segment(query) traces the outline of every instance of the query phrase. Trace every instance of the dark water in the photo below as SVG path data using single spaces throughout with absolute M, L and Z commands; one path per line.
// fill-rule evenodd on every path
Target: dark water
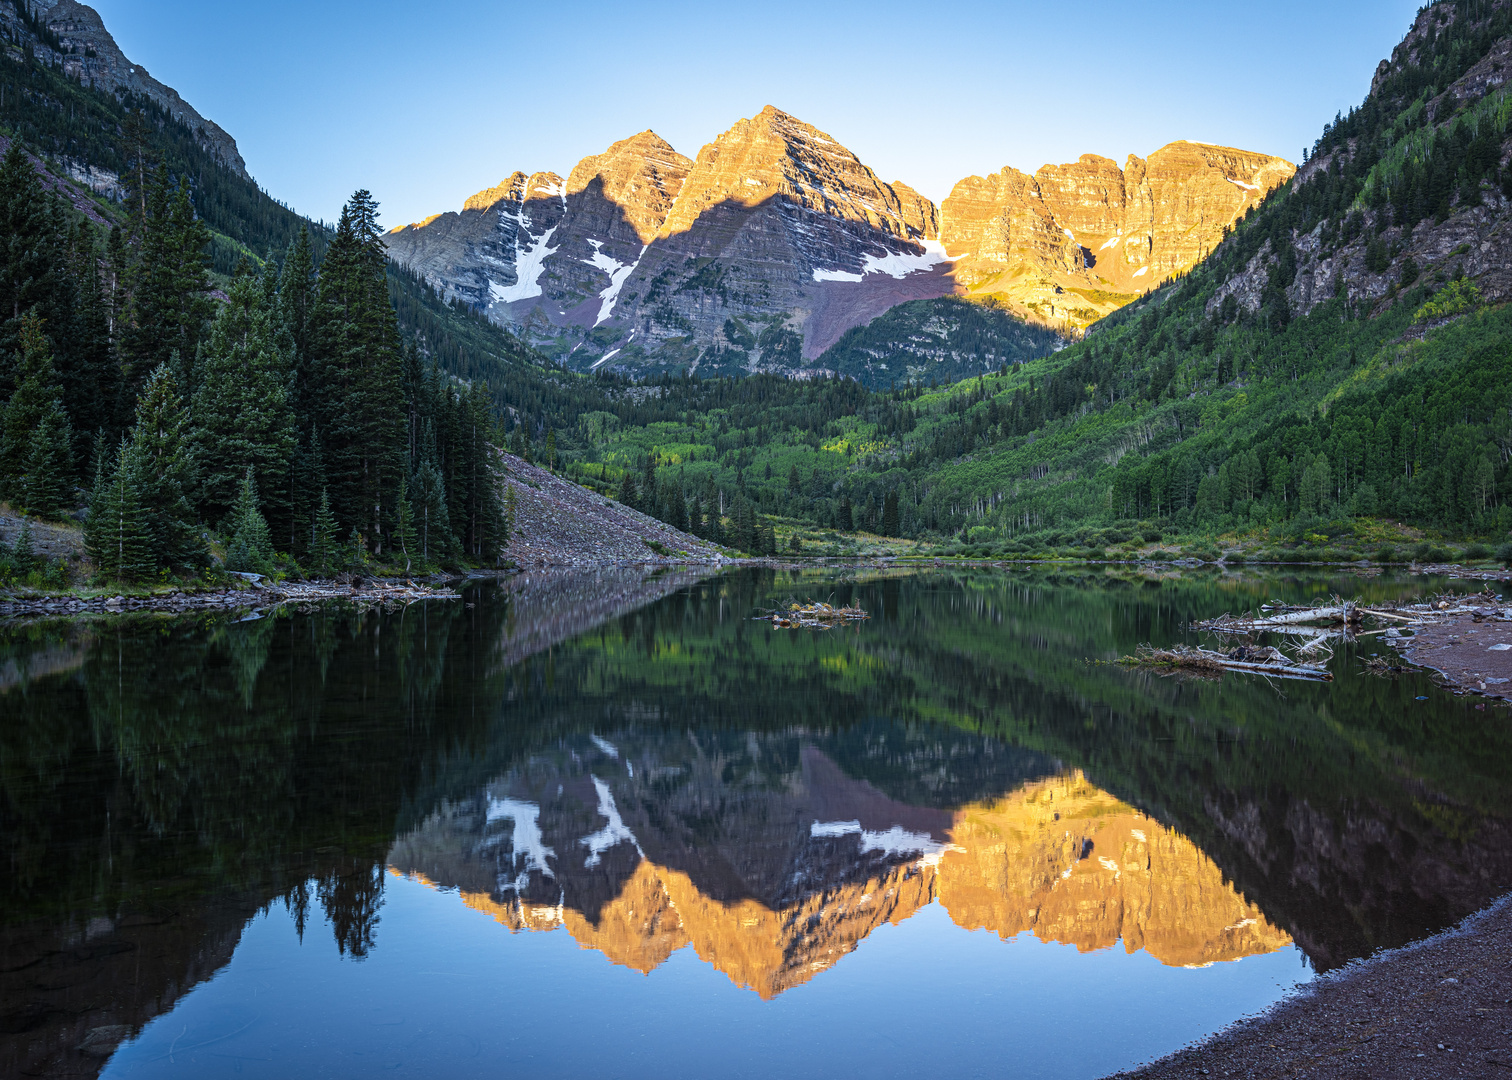
M 1313 974 L 1447 926 L 1512 886 L 1512 743 L 1507 712 L 1443 693 L 1419 675 L 1383 680 L 1360 671 L 1371 640 L 1338 650 L 1334 684 L 1177 681 L 1103 664 L 1143 643 L 1188 640 L 1191 619 L 1320 595 L 1403 596 L 1447 584 L 1318 577 L 973 571 L 800 577 L 753 570 L 722 577 L 527 578 L 401 614 L 312 613 L 242 622 L 145 618 L 0 629 L 0 1074 L 58 1076 L 914 1077 L 1093 1077 L 1159 1055 L 1264 1007 Z M 870 610 L 871 621 L 825 634 L 776 630 L 748 619 L 757 607 L 829 596 Z

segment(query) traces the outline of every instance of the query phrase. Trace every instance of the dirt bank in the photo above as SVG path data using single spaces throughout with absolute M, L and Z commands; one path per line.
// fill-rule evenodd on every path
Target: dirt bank
M 1239 1023 L 1195 1047 L 1118 1076 L 1146 1080 L 1199 1080 L 1204 1077 L 1231 1077 L 1258 1080 L 1305 1077 L 1318 1080 L 1418 1080 L 1512 1076 L 1512 898 L 1507 898 L 1444 934 L 1326 975 L 1260 1017 Z
M 1438 673 L 1447 687 L 1502 700 L 1512 699 L 1512 611 L 1501 601 L 1488 598 L 1488 602 L 1473 612 L 1464 612 L 1442 622 L 1421 628 L 1414 636 L 1387 639 L 1412 663 Z

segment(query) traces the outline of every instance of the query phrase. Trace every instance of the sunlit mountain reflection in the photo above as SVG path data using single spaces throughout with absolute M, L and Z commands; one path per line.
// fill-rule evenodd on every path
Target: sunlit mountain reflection
M 1000 750 L 997 759 L 958 738 L 911 750 L 945 773 L 970 765 L 977 790 L 997 771 L 1003 792 L 952 806 L 913 805 L 847 773 L 817 741 L 798 735 L 688 733 L 684 736 L 572 739 L 489 784 L 473 798 L 447 803 L 394 844 L 389 871 L 458 892 L 462 902 L 516 931 L 566 929 L 582 946 L 647 974 L 685 946 L 740 986 L 769 999 L 832 967 L 876 929 L 939 901 L 957 925 L 1008 939 L 1023 932 L 1088 951 L 1122 945 L 1173 966 L 1197 966 L 1270 952 L 1291 944 L 1191 841 L 1051 761 Z

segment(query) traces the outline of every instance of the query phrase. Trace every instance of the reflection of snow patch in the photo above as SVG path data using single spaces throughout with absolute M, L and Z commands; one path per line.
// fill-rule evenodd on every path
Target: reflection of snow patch
M 762 187 L 762 181 L 753 178 L 745 178 L 744 183 L 749 186 Z
M 1070 229 L 1062 228 L 1065 235 L 1073 240 L 1076 239 L 1075 235 Z
M 1142 843 L 1147 843 L 1147 836 L 1142 830 L 1132 829 L 1131 834 L 1135 839 Z
M 553 226 L 533 242 L 530 248 L 522 253 L 519 249 L 518 233 L 516 241 L 516 284 L 506 287 L 490 280 L 489 286 L 493 301 L 501 303 L 510 303 L 541 295 L 543 290 L 539 284 L 539 278 L 545 267 L 545 261 L 559 249 L 547 246 L 557 227 Z
M 588 868 L 599 864 L 603 852 L 624 842 L 632 844 L 640 855 L 645 856 L 635 837 L 624 823 L 615 805 L 611 790 L 606 783 L 594 777 L 593 782 L 598 795 L 597 813 L 608 820 L 606 826 L 595 834 L 583 838 L 578 842 L 590 848 L 590 854 L 585 863 Z
M 599 750 L 613 758 L 618 759 L 619 753 L 616 747 L 607 741 L 596 735 L 589 735 L 590 740 Z
M 1257 920 L 1252 917 L 1248 917 L 1226 927 L 1224 931 L 1230 931 L 1244 928 L 1256 924 Z
M 531 871 L 539 871 L 544 877 L 554 877 L 546 860 L 555 857 L 555 850 L 545 845 L 539 822 L 540 808 L 537 804 L 509 799 L 490 799 L 486 819 L 490 823 L 504 819 L 513 820 L 511 866 L 517 868 L 522 858 L 525 866 L 512 883 L 501 884 L 501 888 L 512 888 L 517 891 L 526 886 Z
M 878 851 L 888 858 L 913 855 L 920 856 L 919 863 L 934 866 L 947 851 L 964 851 L 958 845 L 936 841 L 927 834 L 907 832 L 900 826 L 895 826 L 885 832 L 864 831 L 858 820 L 843 822 L 812 822 L 811 837 L 840 837 L 854 834 L 860 837 L 860 854 Z
M 1116 879 L 1121 877 L 1121 872 L 1119 866 L 1112 860 L 1104 856 L 1099 856 L 1098 861 L 1105 869 L 1113 872 Z
M 920 254 L 887 252 L 880 256 L 867 253 L 863 258 L 863 265 L 860 273 L 840 270 L 814 269 L 813 280 L 817 282 L 830 281 L 860 282 L 866 274 L 884 273 L 898 280 L 912 273 L 927 271 L 942 263 L 954 261 L 939 241 L 928 240 L 919 242 L 924 251 Z

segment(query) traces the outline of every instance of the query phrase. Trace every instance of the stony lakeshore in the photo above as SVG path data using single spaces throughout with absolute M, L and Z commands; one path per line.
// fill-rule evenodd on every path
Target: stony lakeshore
M 1512 896 L 1437 936 L 1345 967 L 1321 978 L 1262 1016 L 1237 1023 L 1198 1046 L 1118 1076 L 1132 1080 L 1199 1080 L 1204 1077 L 1228 1077 L 1258 1080 L 1305 1077 L 1321 1080 L 1442 1080 L 1512 1075 Z

